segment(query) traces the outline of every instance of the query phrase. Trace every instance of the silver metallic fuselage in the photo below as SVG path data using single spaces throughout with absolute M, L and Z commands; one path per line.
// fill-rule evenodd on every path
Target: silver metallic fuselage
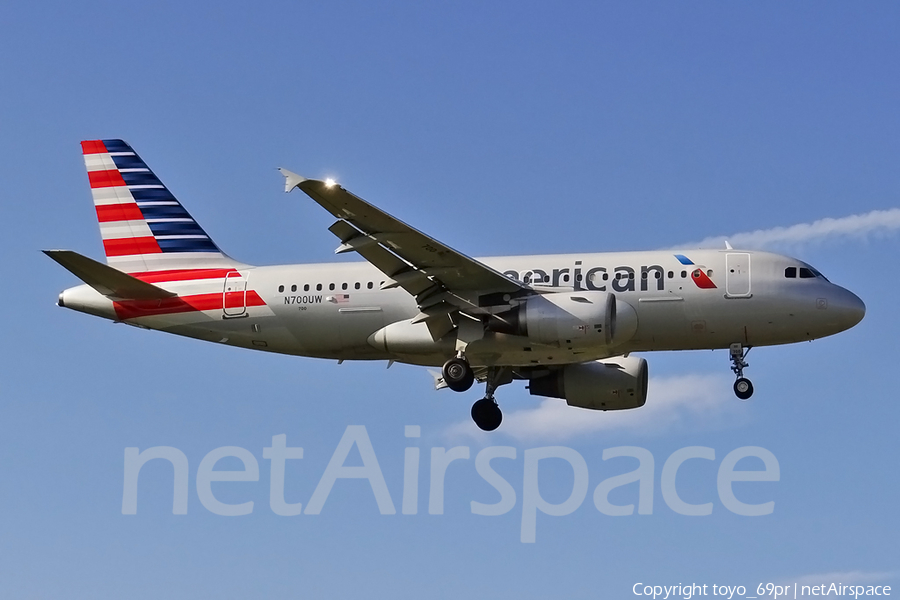
M 633 308 L 637 322 L 632 337 L 614 346 L 573 348 L 531 343 L 525 337 L 491 332 L 467 347 L 466 354 L 473 365 L 546 365 L 588 361 L 634 352 L 726 348 L 736 342 L 748 347 L 794 343 L 828 336 L 852 327 L 862 319 L 866 307 L 856 295 L 820 276 L 786 278 L 786 268 L 809 266 L 795 259 L 766 252 L 727 250 L 692 250 L 679 253 L 666 251 L 499 257 L 478 259 L 489 266 L 540 290 L 577 293 L 592 290 L 613 292 L 617 300 Z M 68 289 L 59 296 L 62 306 L 134 325 L 225 344 L 285 354 L 344 360 L 391 360 L 439 367 L 455 351 L 452 340 L 439 341 L 419 351 L 404 354 L 387 352 L 372 341 L 373 334 L 392 323 L 413 319 L 419 312 L 414 298 L 401 288 L 379 289 L 387 277 L 368 263 L 329 263 L 240 268 L 248 290 L 257 293 L 261 304 L 145 316 L 123 316 L 113 302 L 86 285 Z M 212 295 L 224 293 L 222 279 L 157 284 L 180 295 Z

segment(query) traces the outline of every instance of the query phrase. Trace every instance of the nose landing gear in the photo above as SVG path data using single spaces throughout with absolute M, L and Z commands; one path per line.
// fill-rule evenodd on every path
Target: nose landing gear
M 733 387 L 735 395 L 742 400 L 748 400 L 752 395 L 754 390 L 751 381 L 743 376 L 743 369 L 749 366 L 745 359 L 751 348 L 747 346 L 746 350 L 740 343 L 735 343 L 730 345 L 730 359 L 732 363 L 731 369 L 735 374 L 737 378 Z

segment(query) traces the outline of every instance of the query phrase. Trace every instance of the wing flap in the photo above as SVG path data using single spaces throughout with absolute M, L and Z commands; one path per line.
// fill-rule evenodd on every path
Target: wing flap
M 145 282 L 119 270 L 69 250 L 44 250 L 45 254 L 103 295 L 113 300 L 160 300 L 173 297 L 177 295 L 152 284 Z

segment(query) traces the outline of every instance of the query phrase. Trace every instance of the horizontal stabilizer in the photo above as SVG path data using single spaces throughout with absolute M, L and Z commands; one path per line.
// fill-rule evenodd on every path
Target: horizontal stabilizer
M 103 295 L 113 300 L 159 300 L 174 297 L 178 295 L 143 281 L 114 268 L 69 250 L 45 250 L 43 252 L 87 284 Z

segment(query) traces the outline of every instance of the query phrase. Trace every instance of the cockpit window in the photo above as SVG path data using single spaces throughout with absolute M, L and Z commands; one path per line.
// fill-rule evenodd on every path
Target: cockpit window
M 829 281 L 821 273 L 812 267 L 807 265 L 808 266 L 798 267 L 794 266 L 785 268 L 784 274 L 785 278 L 797 278 L 797 277 L 806 279 L 811 278 L 820 278 Z
M 823 279 L 827 281 L 829 280 L 820 272 L 816 269 L 812 267 L 809 267 L 809 269 L 815 276 Z

